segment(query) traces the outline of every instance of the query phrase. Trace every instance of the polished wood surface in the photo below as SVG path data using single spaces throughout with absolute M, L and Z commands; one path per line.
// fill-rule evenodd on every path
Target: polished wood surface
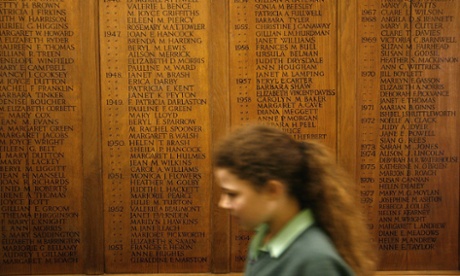
M 106 0 L 96 1 L 0 1 L 0 7 L 10 15 L 0 17 L 0 101 L 0 157 L 1 233 L 0 274 L 69 274 L 140 273 L 144 275 L 240 275 L 244 265 L 247 246 L 251 233 L 241 232 L 228 214 L 217 207 L 220 191 L 213 178 L 211 162 L 213 145 L 235 127 L 250 122 L 268 123 L 282 128 L 300 140 L 317 139 L 332 148 L 338 160 L 356 179 L 358 200 L 365 211 L 380 259 L 378 275 L 459 275 L 459 129 L 459 79 L 460 1 L 391 1 L 381 0 L 267 1 L 241 0 L 215 1 Z M 68 216 L 63 221 L 41 220 L 47 216 Z

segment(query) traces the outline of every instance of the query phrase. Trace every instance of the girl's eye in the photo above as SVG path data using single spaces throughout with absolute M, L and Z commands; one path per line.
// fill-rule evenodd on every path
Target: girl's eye
M 237 195 L 237 193 L 235 193 L 227 192 L 226 195 L 230 198 L 235 198 Z

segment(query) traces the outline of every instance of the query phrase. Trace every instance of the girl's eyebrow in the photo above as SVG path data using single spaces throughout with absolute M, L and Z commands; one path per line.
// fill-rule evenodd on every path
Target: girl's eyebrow
M 237 191 L 230 189 L 222 187 L 221 190 L 222 188 L 222 192 L 227 193 L 236 193 Z

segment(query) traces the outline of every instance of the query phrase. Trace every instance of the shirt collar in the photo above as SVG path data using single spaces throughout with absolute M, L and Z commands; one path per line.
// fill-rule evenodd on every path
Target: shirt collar
M 298 236 L 314 223 L 314 218 L 312 213 L 310 209 L 305 209 L 299 213 L 292 219 L 288 223 L 274 238 L 270 240 L 267 244 L 263 245 L 263 240 L 269 228 L 267 224 L 263 224 L 257 228 L 257 232 L 254 237 L 250 247 L 250 257 L 253 259 L 257 259 L 259 251 L 269 252 L 272 258 L 278 258 L 293 242 Z

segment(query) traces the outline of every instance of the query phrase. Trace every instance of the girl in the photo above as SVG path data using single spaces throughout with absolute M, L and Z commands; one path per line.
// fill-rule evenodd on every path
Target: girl
M 357 204 L 354 200 L 355 187 L 342 170 L 335 164 L 334 159 L 323 145 L 311 142 L 297 142 L 285 133 L 271 126 L 245 126 L 221 142 L 215 153 L 215 176 L 222 189 L 222 194 L 218 206 L 229 210 L 244 229 L 257 231 L 250 244 L 245 272 L 245 276 L 270 276 L 323 275 L 327 276 L 342 275 L 371 275 L 374 269 L 374 253 L 371 248 L 366 227 Z

